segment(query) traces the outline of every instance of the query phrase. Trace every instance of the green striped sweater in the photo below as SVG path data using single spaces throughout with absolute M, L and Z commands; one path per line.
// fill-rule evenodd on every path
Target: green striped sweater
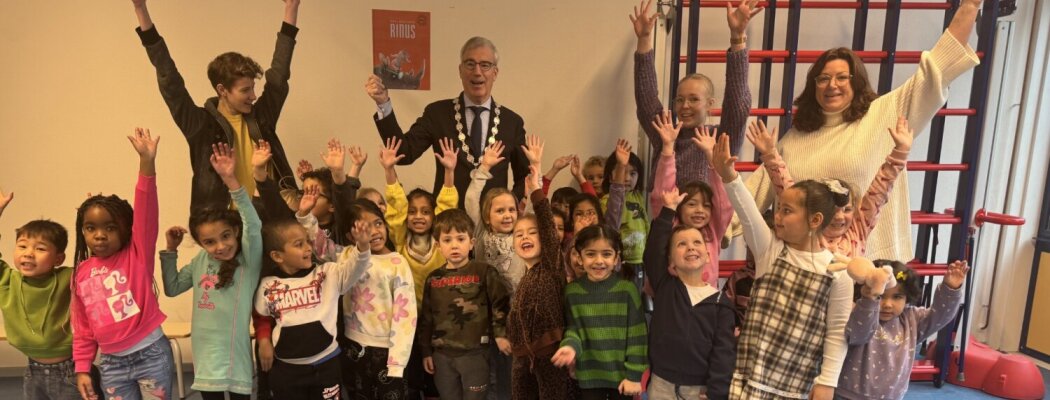
M 569 320 L 561 345 L 572 347 L 576 352 L 576 376 L 582 389 L 600 388 L 618 388 L 623 378 L 638 383 L 648 365 L 647 338 L 648 334 L 639 293 L 633 283 L 614 276 L 600 282 L 592 282 L 585 275 L 565 287 L 565 294 L 567 307 L 566 314 Z

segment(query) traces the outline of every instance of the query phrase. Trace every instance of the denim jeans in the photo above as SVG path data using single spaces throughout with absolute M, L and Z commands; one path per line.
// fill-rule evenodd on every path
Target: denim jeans
M 102 378 L 103 398 L 108 399 L 119 398 L 123 400 L 152 400 L 156 399 L 167 400 L 173 398 L 174 382 L 174 364 L 171 346 L 167 338 L 162 337 L 150 345 L 136 352 L 123 356 L 118 356 L 102 354 L 100 366 Z
M 43 400 L 74 399 L 80 397 L 76 384 L 76 379 L 74 369 L 74 363 L 71 359 L 53 364 L 42 364 L 30 359 L 24 373 L 23 392 L 23 399 L 28 400 Z

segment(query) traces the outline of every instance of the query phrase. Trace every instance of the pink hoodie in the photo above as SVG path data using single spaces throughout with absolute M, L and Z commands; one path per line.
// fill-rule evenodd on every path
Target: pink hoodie
M 704 237 L 710 260 L 708 268 L 703 274 L 703 279 L 714 287 L 718 287 L 719 261 L 722 240 L 732 219 L 733 209 L 721 179 L 711 168 L 709 163 L 704 164 L 709 170 L 706 176 L 713 178 L 711 182 L 705 182 L 711 188 L 713 196 L 711 200 L 712 206 L 708 224 L 700 230 Z M 664 206 L 663 193 L 675 188 L 676 174 L 675 155 L 661 155 L 656 165 L 653 189 L 650 193 L 650 208 L 653 218 L 657 217 Z M 676 273 L 672 268 L 671 273 L 677 277 Z
M 98 348 L 108 354 L 121 352 L 138 343 L 159 327 L 166 317 L 160 310 L 153 285 L 156 243 L 158 236 L 158 202 L 155 176 L 138 176 L 134 205 L 134 218 L 130 240 L 124 248 L 107 258 L 89 257 L 76 268 L 73 278 L 73 290 L 71 320 L 74 332 L 73 341 L 73 356 L 76 372 L 89 372 Z

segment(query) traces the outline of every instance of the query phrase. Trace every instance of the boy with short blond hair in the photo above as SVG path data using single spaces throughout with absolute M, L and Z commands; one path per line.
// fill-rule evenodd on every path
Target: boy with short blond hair
M 474 245 L 474 223 L 464 210 L 450 208 L 435 217 L 432 233 L 446 262 L 442 267 L 432 272 L 425 281 L 420 319 L 417 329 L 418 338 L 424 357 L 424 368 L 435 376 L 435 383 L 443 399 L 485 399 L 489 380 L 489 348 L 494 340 L 502 353 L 509 354 L 510 345 L 506 337 L 506 319 L 510 306 L 510 285 L 492 265 L 470 260 L 469 254 Z
M 73 268 L 59 266 L 64 262 L 68 236 L 66 229 L 59 224 L 48 220 L 33 220 L 17 229 L 14 255 L 10 265 L 0 259 L 0 311 L 2 315 L 9 343 L 28 357 L 28 364 L 23 384 L 23 398 L 28 400 L 79 398 L 72 358 L 72 331 L 70 327 L 70 282 Z M 6 195 L 0 192 L 0 215 L 13 198 L 13 193 Z

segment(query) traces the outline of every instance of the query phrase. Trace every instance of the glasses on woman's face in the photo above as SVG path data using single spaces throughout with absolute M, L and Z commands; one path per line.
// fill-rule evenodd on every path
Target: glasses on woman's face
M 819 87 L 827 87 L 833 79 L 837 86 L 843 86 L 849 83 L 853 76 L 848 74 L 842 74 L 834 76 L 829 75 L 825 74 L 821 74 L 814 78 L 815 83 Z
M 477 62 L 473 60 L 466 60 L 461 63 L 462 67 L 469 71 L 474 71 L 476 67 L 480 67 L 482 72 L 488 72 L 495 67 L 495 63 L 490 62 L 486 61 Z

